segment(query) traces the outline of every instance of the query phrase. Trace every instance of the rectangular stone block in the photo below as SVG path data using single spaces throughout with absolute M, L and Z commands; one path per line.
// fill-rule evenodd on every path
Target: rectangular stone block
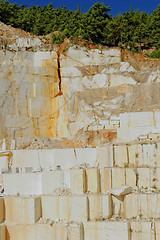
M 85 240 L 95 240 L 99 239 L 112 240 L 130 240 L 129 231 L 129 224 L 126 222 L 113 222 L 107 221 L 109 222 L 88 222 L 84 224 L 84 234 Z
M 110 168 L 103 168 L 105 169 L 100 169 L 101 185 L 101 192 L 104 193 L 108 193 L 106 192 L 112 188 L 112 169 Z
M 113 167 L 113 145 L 111 144 L 106 144 L 105 146 L 101 147 L 97 147 L 97 160 L 99 164 L 99 168 L 112 167 Z
M 23 224 L 32 224 L 36 222 L 40 219 L 42 215 L 41 210 L 41 200 L 39 197 L 35 198 L 20 198 L 10 197 L 4 199 L 5 203 L 5 212 L 6 220 L 8 223 Z
M 160 221 L 156 221 L 155 224 L 155 230 L 156 240 L 160 240 Z
M 82 224 L 70 223 L 72 224 L 58 223 L 54 223 L 53 226 L 46 224 L 42 224 L 22 225 L 7 225 L 7 240 L 31 240 L 29 239 L 40 240 L 45 240 L 43 239 L 51 240 L 55 239 L 56 240 L 83 240 L 83 228 Z M 5 238 L 0 238 L 2 240 L 6 240 Z
M 154 218 L 159 219 L 160 217 L 160 194 L 151 194 L 147 195 L 147 217 L 150 218 Z M 141 205 L 143 206 L 144 203 L 143 200 Z
M 139 162 L 138 166 L 141 167 L 141 166 L 146 167 L 156 167 L 156 151 L 155 144 L 142 144 L 142 146 L 143 158 Z
M 138 197 L 138 195 L 136 194 L 128 194 L 127 196 L 126 194 L 124 201 L 124 205 L 123 212 L 124 218 L 130 219 L 133 218 L 137 218 L 138 215 L 139 217 L 140 209 L 140 203 Z
M 41 197 L 42 209 L 42 218 L 47 219 L 55 220 L 59 220 L 59 197 L 57 196 L 43 196 Z
M 51 194 L 51 193 L 53 194 L 55 190 L 61 187 L 62 187 L 62 171 L 60 170 L 55 171 L 57 170 L 53 171 L 47 172 L 42 172 L 42 190 L 43 194 Z
M 143 135 L 143 138 L 147 139 L 147 134 L 152 131 L 153 131 L 153 126 L 144 126 L 139 127 L 121 127 L 117 129 L 117 138 L 126 142 L 127 142 L 134 140 L 138 140 L 136 139 L 140 137 L 139 136 Z
M 37 240 L 44 240 L 42 239 L 53 240 L 56 236 L 56 234 L 54 226 L 51 226 L 47 224 L 41 224 L 23 225 L 17 225 L 19 224 L 13 225 L 9 224 L 8 226 L 7 224 L 7 240 L 28 240 L 32 239 Z
M 27 232 L 26 229 L 26 225 L 25 225 L 10 224 L 6 225 L 6 232 L 7 238 L 5 239 L 9 240 L 7 239 L 12 240 L 19 240 L 23 239 L 25 240 L 27 239 L 26 232 Z
M 52 170 L 56 170 L 57 169 L 57 165 L 59 165 L 62 170 L 66 169 L 71 168 L 77 165 L 77 161 L 75 161 L 75 156 L 74 149 L 41 149 L 37 150 L 14 150 L 13 153 L 13 159 L 14 159 L 13 163 L 13 167 L 28 167 L 39 168 L 39 167 L 44 171 Z M 20 145 L 22 144 L 23 145 L 26 140 L 26 139 L 21 140 L 23 141 L 18 140 Z M 27 144 L 25 145 L 30 145 L 31 140 L 25 143 Z M 70 160 L 66 162 L 66 158 Z M 79 162 L 79 164 L 83 163 L 84 162 Z M 43 141 L 39 143 L 43 144 Z M 35 160 L 33 162 L 32 158 L 33 159 Z M 22 160 L 23 157 L 23 162 Z
M 86 192 L 87 188 L 87 184 L 86 173 L 84 169 L 72 169 L 70 170 L 70 174 L 71 190 L 72 194 L 82 194 Z
M 145 187 L 150 188 L 152 184 L 151 181 L 151 169 L 149 168 L 137 168 L 137 177 L 138 181 L 137 182 L 137 186 L 140 187 L 147 188 Z
M 87 198 L 89 198 L 89 212 L 90 220 L 93 221 L 101 220 L 106 219 L 111 217 L 112 213 L 112 208 L 111 195 L 101 195 L 93 194 L 95 195 L 91 195 Z
M 87 221 L 89 218 L 89 207 L 88 198 L 85 196 L 74 196 L 70 199 L 71 202 L 70 219 L 72 221 L 78 222 L 83 221 Z
M 6 196 L 7 195 L 38 195 L 42 194 L 42 174 L 40 173 L 7 173 L 2 175 L 3 179 L 4 188 Z
M 71 197 L 67 196 L 59 196 L 59 217 L 58 217 L 60 221 L 69 221 L 70 217 L 71 201 Z M 57 207 L 58 209 L 58 206 Z
M 142 145 L 140 144 L 135 144 L 131 145 L 128 145 L 128 149 L 129 161 L 129 166 L 132 167 L 137 167 L 142 159 L 143 155 L 142 150 Z
M 142 219 L 148 219 L 153 218 L 157 219 L 160 218 L 160 209 L 159 211 L 160 205 L 159 194 L 138 194 L 134 193 L 136 194 L 130 194 L 125 196 L 124 205 L 124 217 L 128 219 L 135 218 L 138 216 Z
M 121 187 L 119 186 L 125 185 L 125 169 L 119 168 L 113 168 L 112 171 L 112 188 Z
M 64 240 L 68 238 L 68 232 L 67 234 L 68 229 L 66 224 L 60 223 L 55 223 L 53 226 L 54 230 L 54 234 L 55 234 L 53 239 L 57 239 Z
M 0 223 L 2 223 L 5 219 L 5 211 L 4 198 L 2 197 L 0 197 Z
M 57 221 L 57 220 L 64 221 L 69 221 L 70 217 L 70 205 L 71 201 L 69 196 L 42 196 L 42 218 L 47 219 L 49 219 Z
M 13 160 L 14 158 L 13 165 L 12 165 L 14 168 L 19 167 L 17 168 L 30 167 L 36 168 L 40 167 L 40 164 L 38 160 L 38 151 L 36 150 L 14 150 L 13 153 Z M 25 141 L 25 139 L 23 139 L 23 142 L 20 142 L 20 146 L 21 144 L 23 145 Z M 27 144 L 29 145 L 30 143 L 30 141 L 27 143 L 26 141 L 26 146 Z M 23 162 L 22 160 L 23 158 Z M 33 160 L 34 158 L 34 162 Z
M 78 223 L 71 223 L 68 227 L 68 239 L 71 240 L 84 240 L 83 224 L 82 223 L 76 224 Z
M 154 224 L 150 222 L 132 222 L 130 223 L 131 229 L 131 240 L 141 240 L 143 239 L 148 240 L 152 240 L 156 239 L 154 237 Z
M 133 112 L 129 113 L 122 114 L 123 116 L 127 116 L 129 117 L 129 121 L 128 126 L 133 127 L 154 126 L 155 124 L 155 122 L 153 116 L 153 112 Z M 120 115 L 120 119 L 121 121 L 121 117 Z
M 0 240 L 6 240 L 6 226 L 4 225 L 0 225 Z
M 137 201 L 139 206 L 137 207 L 139 208 L 138 211 L 139 209 L 138 215 L 140 219 L 147 219 L 149 218 L 148 211 L 149 209 L 148 208 L 150 203 L 148 201 L 148 195 L 146 194 L 137 194 Z
M 96 193 L 100 192 L 100 173 L 99 169 L 95 168 L 89 168 L 91 169 L 86 169 L 87 180 L 88 188 L 87 186 L 87 191 L 90 193 Z
M 45 219 L 57 220 L 66 221 L 84 221 L 88 220 L 89 216 L 88 203 L 88 198 L 85 196 L 43 196 L 42 199 L 42 217 Z
M 124 169 L 126 170 L 126 185 L 134 187 L 135 185 L 136 187 L 136 179 L 137 173 L 136 169 L 132 168 L 128 168 Z
M 127 148 L 126 144 L 124 145 L 120 144 L 122 145 L 115 145 L 114 148 L 114 162 L 115 166 L 121 167 L 125 167 L 128 166 L 128 161 Z
M 40 167 L 45 171 L 47 171 L 50 169 L 52 170 L 56 170 L 58 165 L 59 167 L 60 165 L 60 169 L 63 170 L 71 168 L 78 164 L 75 158 L 75 156 L 74 149 L 45 149 L 43 150 L 38 150 L 39 159 L 40 163 Z M 66 159 L 69 159 L 69 161 L 66 161 Z
M 76 157 L 77 163 L 76 161 L 77 165 L 86 164 L 90 164 L 88 165 L 92 167 L 97 166 L 97 149 L 95 148 L 78 148 L 76 149 L 75 150 Z

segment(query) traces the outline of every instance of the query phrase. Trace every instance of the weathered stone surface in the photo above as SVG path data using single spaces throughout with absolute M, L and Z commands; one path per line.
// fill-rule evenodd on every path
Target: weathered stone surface
M 70 221 L 75 221 L 77 222 L 86 221 L 90 218 L 89 217 L 88 198 L 85 196 L 60 196 L 62 197 L 56 196 L 43 196 L 42 199 L 42 217 L 45 219 L 50 219 L 56 221 L 56 220 L 60 220 L 65 221 L 65 220 Z
M 127 113 L 129 116 L 129 129 L 125 129 L 125 139 L 135 139 L 145 131 L 147 134 L 151 132 L 153 127 L 159 126 L 158 122 L 159 116 L 157 109 L 160 109 L 159 102 L 159 90 L 160 86 L 158 80 L 159 68 L 154 61 L 152 72 L 145 62 L 141 61 L 140 65 L 145 65 L 145 67 L 139 68 L 135 61 L 140 61 L 132 56 L 124 58 L 127 53 L 123 53 L 118 49 L 88 49 L 78 46 L 76 50 L 74 46 L 67 49 L 66 53 L 60 53 L 60 57 L 58 58 L 57 50 L 47 51 L 40 49 L 44 48 L 43 41 L 38 38 L 25 36 L 18 38 L 14 44 L 9 44 L 10 49 L 14 49 L 14 52 L 8 51 L 0 51 L 0 76 L 1 88 L 0 93 L 1 97 L 0 106 L 2 114 L 2 137 L 6 136 L 13 137 L 70 137 L 86 126 L 87 127 L 96 120 L 106 122 L 101 127 L 106 129 L 119 128 L 110 123 L 109 115 L 121 115 L 121 125 L 118 131 L 118 138 L 124 139 L 123 132 L 128 120 Z M 31 47 L 37 52 L 27 51 L 18 51 L 24 47 L 27 48 Z M 41 122 L 43 117 L 50 120 L 43 124 Z M 58 75 L 58 60 L 60 68 L 60 75 Z M 126 119 L 123 123 L 123 113 Z M 74 113 L 75 118 L 71 120 Z M 150 112 L 156 109 L 155 113 Z M 27 118 L 31 118 L 28 122 Z
M 2 240 L 6 240 L 6 226 L 4 225 L 0 225 L 0 239 Z
M 42 175 L 42 193 L 45 194 L 53 194 L 56 190 L 60 188 L 64 185 L 66 184 L 62 181 L 64 180 L 63 177 L 63 172 L 59 170 L 56 171 L 47 172 L 43 172 Z
M 96 193 L 100 192 L 100 174 L 99 169 L 93 168 L 89 168 L 91 169 L 87 169 L 86 172 L 87 178 L 87 182 L 88 186 L 87 187 L 87 191 L 90 193 Z
M 124 200 L 123 211 L 122 216 L 128 219 L 136 218 L 138 217 L 142 219 L 149 219 L 151 218 L 158 219 L 160 215 L 159 206 L 160 203 L 159 198 L 159 194 L 141 194 L 134 193 L 127 195 Z
M 102 147 L 97 147 L 98 155 L 97 154 L 97 159 L 99 164 L 99 168 L 102 168 L 113 167 L 113 146 L 112 144 L 108 144 Z
M 94 195 L 96 194 L 89 196 L 89 217 L 91 221 L 94 221 L 106 219 L 110 218 L 112 214 L 112 207 L 111 196 L 109 195 Z
M 83 221 L 87 221 L 89 218 L 89 209 L 88 198 L 85 196 L 82 197 L 76 196 L 72 197 L 71 198 L 71 202 L 70 219 L 72 221 L 80 222 Z
M 41 205 L 40 198 L 24 198 L 16 197 L 18 198 L 13 197 L 11 198 L 9 197 L 4 199 L 5 205 L 5 215 L 7 223 L 24 224 L 32 224 L 36 222 L 40 219 L 42 215 L 41 210 Z
M 125 169 L 119 168 L 112 168 L 112 188 L 116 188 L 122 186 L 126 185 L 125 184 Z
M 49 225 L 50 224 L 42 224 L 24 225 L 20 225 L 16 224 L 18 225 L 7 225 L 7 237 L 12 240 L 18 240 L 23 239 L 27 240 L 32 239 L 38 240 L 39 239 L 44 239 L 47 237 L 48 240 L 50 240 L 54 238 L 56 234 L 55 229 L 54 227 Z M 61 239 L 63 240 L 63 238 L 58 238 Z
M 159 240 L 160 238 L 160 222 L 158 221 L 156 222 L 155 223 L 155 227 L 156 235 L 156 239 Z
M 128 223 L 124 222 L 87 222 L 84 226 L 85 240 L 89 240 L 91 239 L 95 240 L 100 239 L 113 240 L 117 239 L 121 240 L 128 240 L 130 239 L 129 232 L 129 227 Z
M 144 188 L 148 187 L 146 188 L 152 187 L 151 174 L 151 172 L 149 168 L 138 168 L 137 171 L 137 176 L 138 180 L 137 185 L 140 187 L 144 187 Z
M 125 145 L 120 145 L 120 143 L 117 147 L 115 144 L 114 149 L 114 164 L 119 167 L 125 167 L 127 165 L 128 167 L 128 161 L 127 150 L 127 146 Z
M 101 192 L 104 193 L 108 193 L 106 192 L 112 188 L 112 169 L 108 168 L 105 168 L 100 170 L 101 184 Z
M 86 192 L 87 188 L 87 184 L 86 173 L 84 169 L 72 169 L 70 170 L 70 174 L 71 190 L 72 194 L 82 194 Z
M 131 222 L 131 240 L 141 240 L 139 239 L 153 240 L 154 238 L 154 224 L 153 224 L 150 222 Z
M 126 185 L 132 186 L 132 187 L 136 186 L 137 180 L 137 174 L 136 169 L 132 168 L 127 168 L 125 169 L 126 177 Z
M 14 240 L 18 240 L 22 239 L 27 240 L 31 239 L 38 240 L 42 240 L 47 238 L 49 240 L 53 239 L 64 240 L 68 239 L 69 240 L 83 240 L 83 228 L 82 224 L 70 223 L 72 224 L 59 223 L 55 223 L 51 226 L 50 224 L 40 224 L 24 225 L 20 224 L 12 225 L 7 225 L 6 227 L 7 235 L 7 239 Z M 5 225 L 0 227 L 4 230 L 5 229 Z M 5 237 L 0 239 L 5 240 Z
M 38 195 L 42 194 L 42 174 L 40 173 L 7 173 L 2 176 L 5 192 L 6 195 Z

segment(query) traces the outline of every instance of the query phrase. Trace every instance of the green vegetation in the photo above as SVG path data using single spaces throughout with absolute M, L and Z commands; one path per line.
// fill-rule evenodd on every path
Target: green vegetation
M 149 54 L 145 54 L 148 56 L 152 58 L 160 58 L 160 48 L 156 50 Z
M 59 44 L 63 42 L 64 38 L 73 36 L 74 37 L 81 36 L 83 39 L 94 42 L 93 43 L 105 45 L 109 47 L 118 46 L 122 48 L 130 50 L 134 52 L 140 52 L 144 49 L 154 47 L 157 49 L 148 56 L 153 57 L 160 57 L 160 4 L 152 13 L 148 14 L 145 12 L 131 8 L 130 11 L 113 17 L 109 13 L 111 9 L 103 3 L 97 2 L 89 9 L 87 13 L 83 13 L 79 5 L 76 11 L 67 9 L 65 6 L 55 9 L 52 3 L 49 4 L 43 7 L 33 5 L 29 8 L 24 4 L 19 6 L 15 3 L 11 4 L 6 0 L 0 0 L 0 21 L 1 21 L 14 27 L 24 29 L 24 30 L 36 35 L 45 35 L 49 33 L 54 32 L 52 36 L 53 42 Z

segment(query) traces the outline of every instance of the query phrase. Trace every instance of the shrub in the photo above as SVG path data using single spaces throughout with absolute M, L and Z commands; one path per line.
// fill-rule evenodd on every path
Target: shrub
M 160 48 L 156 50 L 149 54 L 145 54 L 149 57 L 154 58 L 160 58 Z
M 63 33 L 59 32 L 55 33 L 52 33 L 52 43 L 58 44 L 62 44 L 64 40 L 65 36 L 64 37 Z

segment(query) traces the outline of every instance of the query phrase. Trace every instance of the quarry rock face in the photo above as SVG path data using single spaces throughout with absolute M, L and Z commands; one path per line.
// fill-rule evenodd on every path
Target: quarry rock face
M 116 48 L 100 48 L 88 49 L 83 46 L 68 43 L 60 46 L 45 44 L 43 38 L 30 35 L 19 29 L 15 29 L 0 23 L 0 143 L 0 240 L 42 240 L 46 239 L 65 240 L 114 240 L 118 239 L 135 240 L 160 240 L 160 101 L 159 96 L 160 84 L 160 61 L 152 59 Z
M 122 140 L 134 140 L 144 132 L 147 134 L 152 132 L 152 125 L 154 128 L 154 132 L 159 132 L 159 128 L 158 124 L 160 103 L 159 105 L 159 62 L 155 60 L 150 60 L 144 57 L 137 58 L 132 54 L 123 52 L 119 49 L 93 49 L 89 50 L 81 47 L 72 46 L 67 51 L 60 53 L 58 49 L 53 51 L 38 51 L 34 52 L 30 51 L 0 51 L 0 80 L 1 88 L 0 92 L 1 98 L 1 125 L 0 138 L 32 137 L 63 138 L 72 137 L 81 132 L 88 134 L 91 139 L 90 133 L 95 136 L 98 130 L 102 138 L 111 139 L 117 137 Z M 90 140 L 91 145 L 97 145 L 103 143 L 102 139 L 96 142 L 93 136 L 94 140 Z M 25 41 L 19 39 L 19 43 L 25 46 Z M 33 42 L 30 38 L 26 44 Z M 120 133 L 126 131 L 125 137 Z M 133 137 L 131 133 L 134 132 Z

